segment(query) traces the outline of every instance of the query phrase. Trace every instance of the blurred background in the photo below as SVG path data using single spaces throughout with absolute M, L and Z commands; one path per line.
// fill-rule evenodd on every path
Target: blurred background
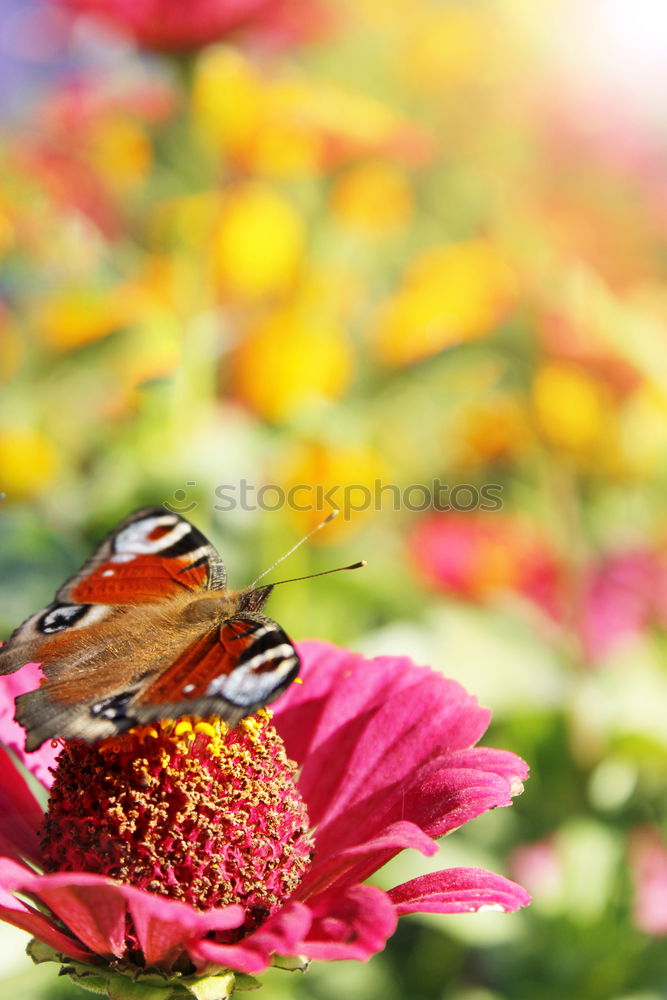
M 385 952 L 368 963 L 315 964 L 306 975 L 270 972 L 264 994 L 276 1000 L 502 1000 L 658 1000 L 667 996 L 667 668 L 664 661 L 667 619 L 667 9 L 660 0 L 260 0 L 0 0 L 0 491 L 0 636 L 42 605 L 115 522 L 138 505 L 167 503 L 196 522 L 220 548 L 235 586 L 246 585 L 335 505 L 344 513 L 278 572 L 291 577 L 366 558 L 368 569 L 279 589 L 269 609 L 293 637 L 320 636 L 371 654 L 400 652 L 458 679 L 494 713 L 486 743 L 516 751 L 530 763 L 534 775 L 513 808 L 484 815 L 447 839 L 434 859 L 407 856 L 378 878 L 385 885 L 443 866 L 478 865 L 512 876 L 533 892 L 533 905 L 517 915 L 406 917 Z M 81 991 L 23 956 L 24 935 L 0 928 L 0 986 L 25 1000 L 74 1000 Z

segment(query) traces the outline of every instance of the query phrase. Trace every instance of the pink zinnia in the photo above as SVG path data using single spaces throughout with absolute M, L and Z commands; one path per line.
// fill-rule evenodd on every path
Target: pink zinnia
M 601 660 L 626 639 L 646 631 L 654 624 L 664 628 L 667 621 L 667 564 L 663 552 L 637 548 L 605 554 L 587 573 L 584 581 L 581 622 L 582 639 L 585 651 L 592 660 Z
M 658 936 L 667 935 L 667 847 L 659 829 L 649 826 L 644 826 L 634 830 L 631 836 L 629 850 L 630 867 L 633 885 L 633 918 L 635 926 L 646 934 Z
M 532 601 L 553 617 L 558 617 L 561 612 L 562 571 L 545 536 L 533 524 L 513 515 L 482 511 L 466 512 L 450 511 L 430 514 L 421 519 L 410 537 L 411 554 L 421 575 L 435 588 L 471 601 L 482 601 L 504 592 L 514 592 Z
M 272 720 L 264 711 L 229 732 L 218 720 L 187 719 L 134 730 L 118 738 L 90 745 L 75 741 L 25 754 L 13 714 L 13 696 L 36 685 L 37 669 L 33 664 L 1 681 L 0 734 L 45 787 L 53 782 L 46 820 L 7 752 L 0 750 L 0 917 L 34 934 L 33 957 L 64 961 L 70 974 L 91 976 L 104 987 L 121 973 L 145 978 L 160 972 L 165 990 L 176 980 L 186 986 L 214 974 L 220 997 L 232 991 L 235 975 L 260 972 L 270 964 L 304 965 L 307 959 L 366 959 L 383 948 L 400 915 L 413 912 L 462 913 L 491 907 L 511 912 L 530 900 L 518 884 L 484 870 L 455 868 L 424 875 L 386 892 L 364 881 L 403 848 L 434 854 L 440 837 L 493 806 L 508 805 L 528 772 L 525 763 L 510 752 L 475 746 L 490 717 L 458 684 L 400 657 L 365 658 L 318 641 L 301 644 L 303 685 L 293 685 L 279 701 Z
M 125 35 L 132 37 L 139 46 L 152 50 L 177 51 L 196 49 L 210 43 L 224 39 L 237 30 L 246 29 L 284 41 L 298 40 L 311 34 L 320 27 L 324 19 L 323 10 L 313 0 L 179 0 L 52 0 L 75 13 L 91 15 Z

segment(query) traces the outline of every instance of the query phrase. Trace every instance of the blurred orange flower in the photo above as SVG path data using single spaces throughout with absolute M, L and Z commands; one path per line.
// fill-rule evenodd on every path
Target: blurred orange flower
M 383 307 L 378 318 L 374 341 L 377 354 L 383 363 L 395 366 L 416 362 L 447 348 L 482 337 L 502 320 L 515 297 L 515 280 L 511 267 L 499 247 L 486 240 L 473 240 L 467 242 L 433 247 L 419 254 L 411 264 L 397 292 Z
M 15 229 L 12 220 L 9 205 L 4 205 L 0 203 L 0 258 L 6 254 L 13 246 L 15 238 Z
M 328 314 L 295 304 L 271 312 L 245 335 L 233 357 L 231 391 L 246 405 L 267 420 L 278 422 L 289 420 L 305 410 L 342 396 L 349 382 L 353 367 L 352 353 L 344 332 Z
M 118 329 L 125 320 L 125 312 L 115 290 L 95 288 L 88 284 L 66 286 L 36 305 L 35 324 L 44 345 L 56 350 L 67 350 L 76 349 L 102 338 Z
M 453 444 L 456 462 L 468 467 L 493 462 L 507 462 L 518 458 L 526 449 L 533 438 L 528 409 L 516 396 L 501 392 L 493 393 L 489 392 L 486 396 L 463 407 L 447 437 Z
M 152 149 L 146 130 L 137 120 L 119 113 L 113 113 L 92 125 L 89 134 L 89 152 L 88 159 L 93 170 L 103 177 L 110 187 L 118 190 L 120 194 L 128 193 L 147 178 L 152 163 Z
M 370 160 L 352 166 L 335 181 L 331 195 L 331 206 L 334 217 L 358 231 L 378 236 L 383 236 L 403 226 L 409 219 L 413 211 L 413 192 L 405 172 L 392 163 L 380 160 Z

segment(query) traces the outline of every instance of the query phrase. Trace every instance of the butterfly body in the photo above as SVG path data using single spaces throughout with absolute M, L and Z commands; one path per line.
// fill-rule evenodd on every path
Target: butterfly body
M 31 751 L 50 738 L 76 738 L 92 741 L 110 737 L 136 725 L 187 714 L 220 716 L 231 725 L 277 698 L 299 672 L 298 654 L 280 626 L 261 612 L 272 588 L 268 585 L 235 592 L 226 590 L 226 574 L 220 557 L 199 531 L 181 516 L 156 507 L 131 514 L 111 533 L 84 567 L 59 590 L 53 603 L 21 624 L 0 652 L 0 674 L 13 672 L 29 661 L 42 663 L 43 685 L 18 697 L 16 718 L 27 730 L 26 748 Z

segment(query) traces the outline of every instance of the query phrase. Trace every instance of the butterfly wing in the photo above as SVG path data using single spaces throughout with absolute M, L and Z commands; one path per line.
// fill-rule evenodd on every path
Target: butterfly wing
M 179 515 L 161 508 L 146 508 L 129 515 L 111 532 L 84 566 L 59 589 L 53 602 L 20 625 L 0 651 L 0 674 L 11 673 L 30 661 L 44 663 L 47 669 L 60 647 L 52 642 L 54 636 L 90 628 L 122 612 L 124 607 L 156 602 L 183 592 L 205 589 L 224 589 L 226 582 L 225 568 L 218 553 L 201 532 Z
M 139 721 L 146 722 L 165 717 L 176 717 L 187 713 L 200 716 L 217 715 L 232 726 L 242 719 L 274 701 L 292 682 L 299 672 L 300 662 L 294 645 L 280 626 L 269 618 L 259 614 L 244 614 L 229 618 L 190 647 L 139 694 L 130 707 Z
M 206 538 L 184 518 L 160 508 L 149 508 L 130 515 L 107 537 L 83 567 L 58 590 L 54 602 L 21 625 L 0 652 L 0 673 L 10 673 L 29 660 L 40 662 L 46 679 L 40 688 L 17 698 L 17 718 L 27 731 L 26 749 L 35 750 L 48 738 L 76 738 L 92 741 L 115 735 L 137 724 L 187 714 L 218 715 L 231 725 L 277 698 L 298 673 L 299 659 L 292 643 L 277 624 L 258 612 L 272 588 L 260 587 L 235 595 L 226 594 L 224 564 Z
M 216 550 L 199 530 L 178 514 L 157 507 L 141 509 L 128 516 L 111 532 L 81 569 L 60 588 L 56 595 L 56 602 L 120 604 L 158 601 L 184 589 L 224 589 L 226 582 L 225 568 Z
M 262 614 L 246 614 L 230 618 L 199 635 L 172 659 L 166 654 L 167 667 L 153 665 L 143 676 L 127 679 L 103 694 L 93 684 L 86 687 L 86 678 L 76 678 L 70 689 L 56 680 L 17 698 L 17 718 L 28 734 L 26 749 L 34 750 L 47 739 L 57 737 L 93 741 L 116 735 L 138 724 L 190 714 L 202 717 L 216 715 L 233 727 L 242 719 L 275 700 L 296 677 L 300 664 L 295 648 L 280 626 Z

